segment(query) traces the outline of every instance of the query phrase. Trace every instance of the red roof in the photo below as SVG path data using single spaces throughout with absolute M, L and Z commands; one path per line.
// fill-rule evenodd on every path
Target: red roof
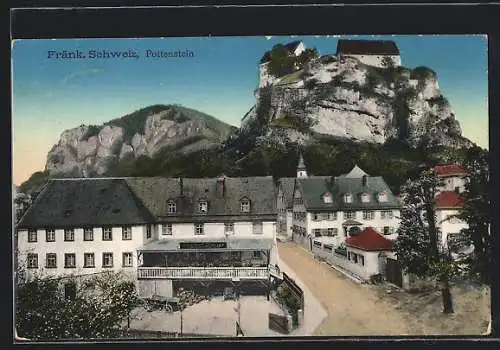
M 366 251 L 371 251 L 392 250 L 392 241 L 386 238 L 376 231 L 371 227 L 367 227 L 357 235 L 349 237 L 345 242 L 347 246 L 349 246 Z
M 466 175 L 466 170 L 462 167 L 458 165 L 454 164 L 450 164 L 448 165 L 442 165 L 436 166 L 432 169 L 437 173 L 437 175 L 443 176 L 462 175 Z
M 463 200 L 463 199 L 459 194 L 454 191 L 441 191 L 436 197 L 435 199 L 436 203 L 436 208 L 441 209 L 454 208 L 458 208 L 462 206 L 464 201 Z

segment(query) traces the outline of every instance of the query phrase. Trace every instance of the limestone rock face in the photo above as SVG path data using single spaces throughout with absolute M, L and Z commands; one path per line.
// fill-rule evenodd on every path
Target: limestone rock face
M 109 170 L 110 166 L 131 155 L 135 157 L 144 156 L 151 157 L 160 150 L 166 147 L 172 148 L 173 152 L 190 152 L 219 145 L 234 131 L 233 127 L 203 113 L 179 106 L 168 106 L 155 106 L 140 110 L 130 115 L 111 121 L 100 126 L 89 126 L 83 125 L 63 132 L 58 143 L 51 149 L 47 156 L 46 169 L 51 174 L 63 174 L 75 176 L 86 176 L 103 175 Z
M 412 74 L 412 70 L 404 67 L 398 68 L 392 76 L 387 75 L 388 69 L 369 66 L 352 57 L 323 56 L 308 63 L 302 71 L 294 73 L 295 79 L 292 83 L 289 75 L 274 81 L 269 87 L 258 89 L 256 93 L 257 99 L 256 104 L 244 119 L 242 128 L 256 119 L 259 104 L 268 99 L 271 101 L 266 116 L 272 131 L 268 136 L 283 136 L 283 131 L 273 126 L 282 124 L 276 122 L 291 115 L 309 121 L 312 125 L 309 129 L 314 133 L 379 143 L 383 143 L 390 138 L 401 137 L 401 127 L 398 123 L 397 106 L 404 103 L 408 111 L 406 116 L 407 128 L 404 138 L 411 146 L 416 146 L 424 142 L 430 145 L 442 145 L 461 147 L 472 143 L 461 136 L 461 129 L 451 106 L 441 93 L 435 73 L 429 70 L 426 74 Z M 287 128 L 287 133 L 292 133 L 291 128 Z M 269 94 L 266 100 L 262 94 Z

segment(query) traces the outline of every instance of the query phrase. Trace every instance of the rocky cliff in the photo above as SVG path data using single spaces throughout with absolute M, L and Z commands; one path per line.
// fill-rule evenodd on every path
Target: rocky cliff
M 411 69 L 403 67 L 393 67 L 380 68 L 366 65 L 352 57 L 339 58 L 330 54 L 310 61 L 303 69 L 282 77 L 273 83 L 256 91 L 257 103 L 249 112 L 242 123 L 244 128 L 260 122 L 266 124 L 267 136 L 279 136 L 301 141 L 313 135 L 329 135 L 378 143 L 383 143 L 389 139 L 397 138 L 416 148 L 418 145 L 461 147 L 469 145 L 470 141 L 462 137 L 460 126 L 450 105 L 439 89 L 436 72 L 424 67 Z
M 187 153 L 220 145 L 236 128 L 222 122 L 210 116 L 191 109 L 175 105 L 155 105 L 137 111 L 99 126 L 91 126 L 83 125 L 63 132 L 58 143 L 48 152 L 45 170 L 51 175 L 62 174 L 77 176 L 93 176 L 105 174 L 109 168 L 125 158 L 146 156 L 151 157 L 160 150 L 167 148 L 174 152 Z

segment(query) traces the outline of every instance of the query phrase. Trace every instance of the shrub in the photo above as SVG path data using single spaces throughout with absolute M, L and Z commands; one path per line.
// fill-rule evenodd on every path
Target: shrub
M 420 66 L 413 69 L 410 74 L 410 79 L 423 80 L 431 78 L 435 78 L 438 76 L 437 75 L 434 71 L 427 67 L 423 66 Z

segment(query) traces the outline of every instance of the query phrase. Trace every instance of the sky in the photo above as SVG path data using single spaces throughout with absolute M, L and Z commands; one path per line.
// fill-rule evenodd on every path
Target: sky
M 255 102 L 253 92 L 258 85 L 258 63 L 264 52 L 276 44 L 301 39 L 307 47 L 316 47 L 321 55 L 335 54 L 338 38 L 394 40 L 400 49 L 403 65 L 407 67 L 426 66 L 437 72 L 439 85 L 443 94 L 450 102 L 462 129 L 462 135 L 483 147 L 488 148 L 488 112 L 487 37 L 478 35 L 394 36 L 371 36 L 318 36 L 238 37 L 108 39 L 53 39 L 17 40 L 12 43 L 12 84 L 13 182 L 18 185 L 29 178 L 32 173 L 44 169 L 47 154 L 63 131 L 83 124 L 97 125 L 153 104 L 179 104 L 204 112 L 232 125 L 239 126 L 241 119 Z M 91 50 L 113 52 L 137 52 L 137 57 L 93 58 Z M 147 51 L 183 51 L 188 57 L 147 57 Z M 75 59 L 62 58 L 63 51 L 72 52 L 78 50 L 87 57 Z

